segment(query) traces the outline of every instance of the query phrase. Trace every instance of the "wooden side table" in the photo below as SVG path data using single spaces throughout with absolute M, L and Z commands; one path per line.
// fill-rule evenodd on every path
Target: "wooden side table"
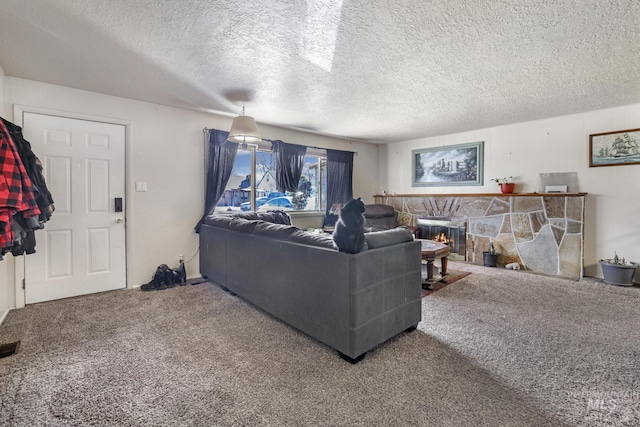
M 427 261 L 427 280 L 425 282 L 428 286 L 441 280 L 447 275 L 447 267 L 448 257 L 451 251 L 449 245 L 431 240 L 421 239 L 415 239 L 421 242 L 422 246 L 421 252 L 422 254 L 422 259 Z M 433 264 L 436 259 L 441 259 L 441 276 L 434 279 L 433 274 Z

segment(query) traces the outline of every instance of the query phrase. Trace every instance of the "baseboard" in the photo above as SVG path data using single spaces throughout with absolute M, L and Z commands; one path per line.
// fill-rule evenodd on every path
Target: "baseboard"
M 186 280 L 187 284 L 195 285 L 200 284 L 207 281 L 208 280 L 204 278 L 201 276 L 197 276 L 199 277 L 195 277 L 189 278 Z
M 9 312 L 11 309 L 12 308 L 8 308 L 1 314 L 0 315 L 0 325 L 2 325 Z

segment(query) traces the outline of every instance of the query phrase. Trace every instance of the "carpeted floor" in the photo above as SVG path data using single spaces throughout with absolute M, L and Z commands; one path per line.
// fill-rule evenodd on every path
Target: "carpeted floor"
M 601 426 L 637 426 L 640 422 L 640 329 L 638 319 L 640 289 L 609 286 L 593 279 L 578 282 L 452 262 L 451 269 L 473 273 L 423 299 L 423 320 L 416 331 L 398 336 L 368 353 L 363 361 L 353 366 L 343 361 L 332 350 L 209 283 L 154 292 L 126 290 L 34 305 L 10 312 L 0 330 L 0 342 L 22 341 L 17 354 L 0 360 L 0 426 L 99 425 L 155 426 L 168 425 L 273 426 L 277 425 L 376 426 Z
M 470 272 L 466 271 L 451 270 L 449 269 L 447 274 L 444 278 L 439 281 L 435 283 L 431 284 L 427 287 L 427 285 L 423 284 L 422 297 L 428 296 L 434 292 L 439 290 L 471 274 Z

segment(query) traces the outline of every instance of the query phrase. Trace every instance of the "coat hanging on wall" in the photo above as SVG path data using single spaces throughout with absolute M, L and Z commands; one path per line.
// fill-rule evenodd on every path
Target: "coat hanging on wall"
M 11 252 L 14 256 L 35 253 L 35 230 L 43 228 L 45 222 L 49 220 L 54 208 L 52 196 L 47 188 L 40 161 L 31 149 L 31 144 L 25 140 L 20 127 L 0 117 L 0 261 L 6 253 Z

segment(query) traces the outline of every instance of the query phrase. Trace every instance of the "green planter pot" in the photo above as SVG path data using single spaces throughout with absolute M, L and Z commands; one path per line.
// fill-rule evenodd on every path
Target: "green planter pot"
M 620 265 L 608 263 L 604 260 L 599 260 L 603 273 L 605 283 L 621 286 L 633 286 L 633 280 L 636 270 L 640 264 L 637 263 L 632 263 L 628 265 Z

